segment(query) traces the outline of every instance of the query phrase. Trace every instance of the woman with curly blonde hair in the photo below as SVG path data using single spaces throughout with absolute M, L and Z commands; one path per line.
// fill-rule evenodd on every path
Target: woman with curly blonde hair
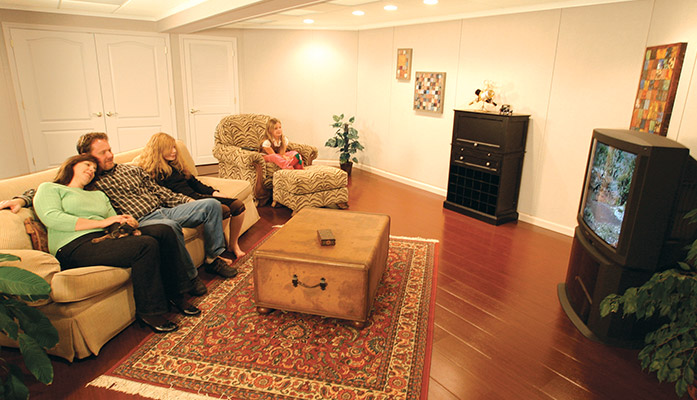
M 216 189 L 203 183 L 196 178 L 178 156 L 177 142 L 173 137 L 165 133 L 161 132 L 153 135 L 149 140 L 136 162 L 160 185 L 168 188 L 174 192 L 181 193 L 194 199 L 213 198 L 219 201 L 223 210 L 223 219 L 230 217 L 230 231 L 228 251 L 233 252 L 237 258 L 244 256 L 245 252 L 241 250 L 238 241 L 244 216 L 245 206 L 241 200 L 223 197 Z

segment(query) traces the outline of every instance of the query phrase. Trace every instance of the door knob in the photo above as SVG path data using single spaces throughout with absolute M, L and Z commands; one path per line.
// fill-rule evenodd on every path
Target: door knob
M 194 114 L 200 111 L 199 109 L 192 109 L 194 108 L 190 109 L 190 113 L 193 114 Z
M 119 113 L 115 112 L 112 112 L 110 111 L 106 113 L 106 116 L 110 117 L 115 116 Z
M 92 114 L 98 117 L 102 117 L 102 112 L 95 112 L 97 113 L 94 113 Z

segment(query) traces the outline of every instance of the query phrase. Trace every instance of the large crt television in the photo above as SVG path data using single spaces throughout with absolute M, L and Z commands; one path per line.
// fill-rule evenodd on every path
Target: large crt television
M 673 140 L 652 134 L 627 130 L 595 129 L 593 132 L 582 195 L 577 218 L 580 231 L 596 250 L 609 260 L 623 267 L 645 270 L 654 270 L 660 267 L 672 226 L 677 218 L 676 207 L 684 171 L 688 163 L 689 149 Z

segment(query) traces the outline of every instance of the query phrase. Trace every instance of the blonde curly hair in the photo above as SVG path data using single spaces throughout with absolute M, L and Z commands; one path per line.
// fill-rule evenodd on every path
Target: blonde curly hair
M 180 150 L 175 139 L 171 136 L 164 132 L 160 132 L 153 135 L 146 144 L 136 163 L 140 166 L 150 175 L 155 179 L 163 179 L 169 177 L 172 173 L 172 167 L 181 172 L 188 179 L 192 174 L 181 160 L 179 156 Z M 165 160 L 164 155 L 169 153 L 174 145 L 177 149 L 177 157 L 171 162 Z

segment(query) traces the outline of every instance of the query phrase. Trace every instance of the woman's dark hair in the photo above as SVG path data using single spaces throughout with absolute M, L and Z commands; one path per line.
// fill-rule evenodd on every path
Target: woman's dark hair
M 80 155 L 73 156 L 69 158 L 61 165 L 55 178 L 53 182 L 64 185 L 68 185 L 72 180 L 74 176 L 74 166 L 81 162 L 88 161 L 93 163 L 98 167 L 98 160 L 94 156 L 87 154 L 78 154 Z M 93 190 L 92 185 L 94 180 L 85 187 L 86 190 Z

